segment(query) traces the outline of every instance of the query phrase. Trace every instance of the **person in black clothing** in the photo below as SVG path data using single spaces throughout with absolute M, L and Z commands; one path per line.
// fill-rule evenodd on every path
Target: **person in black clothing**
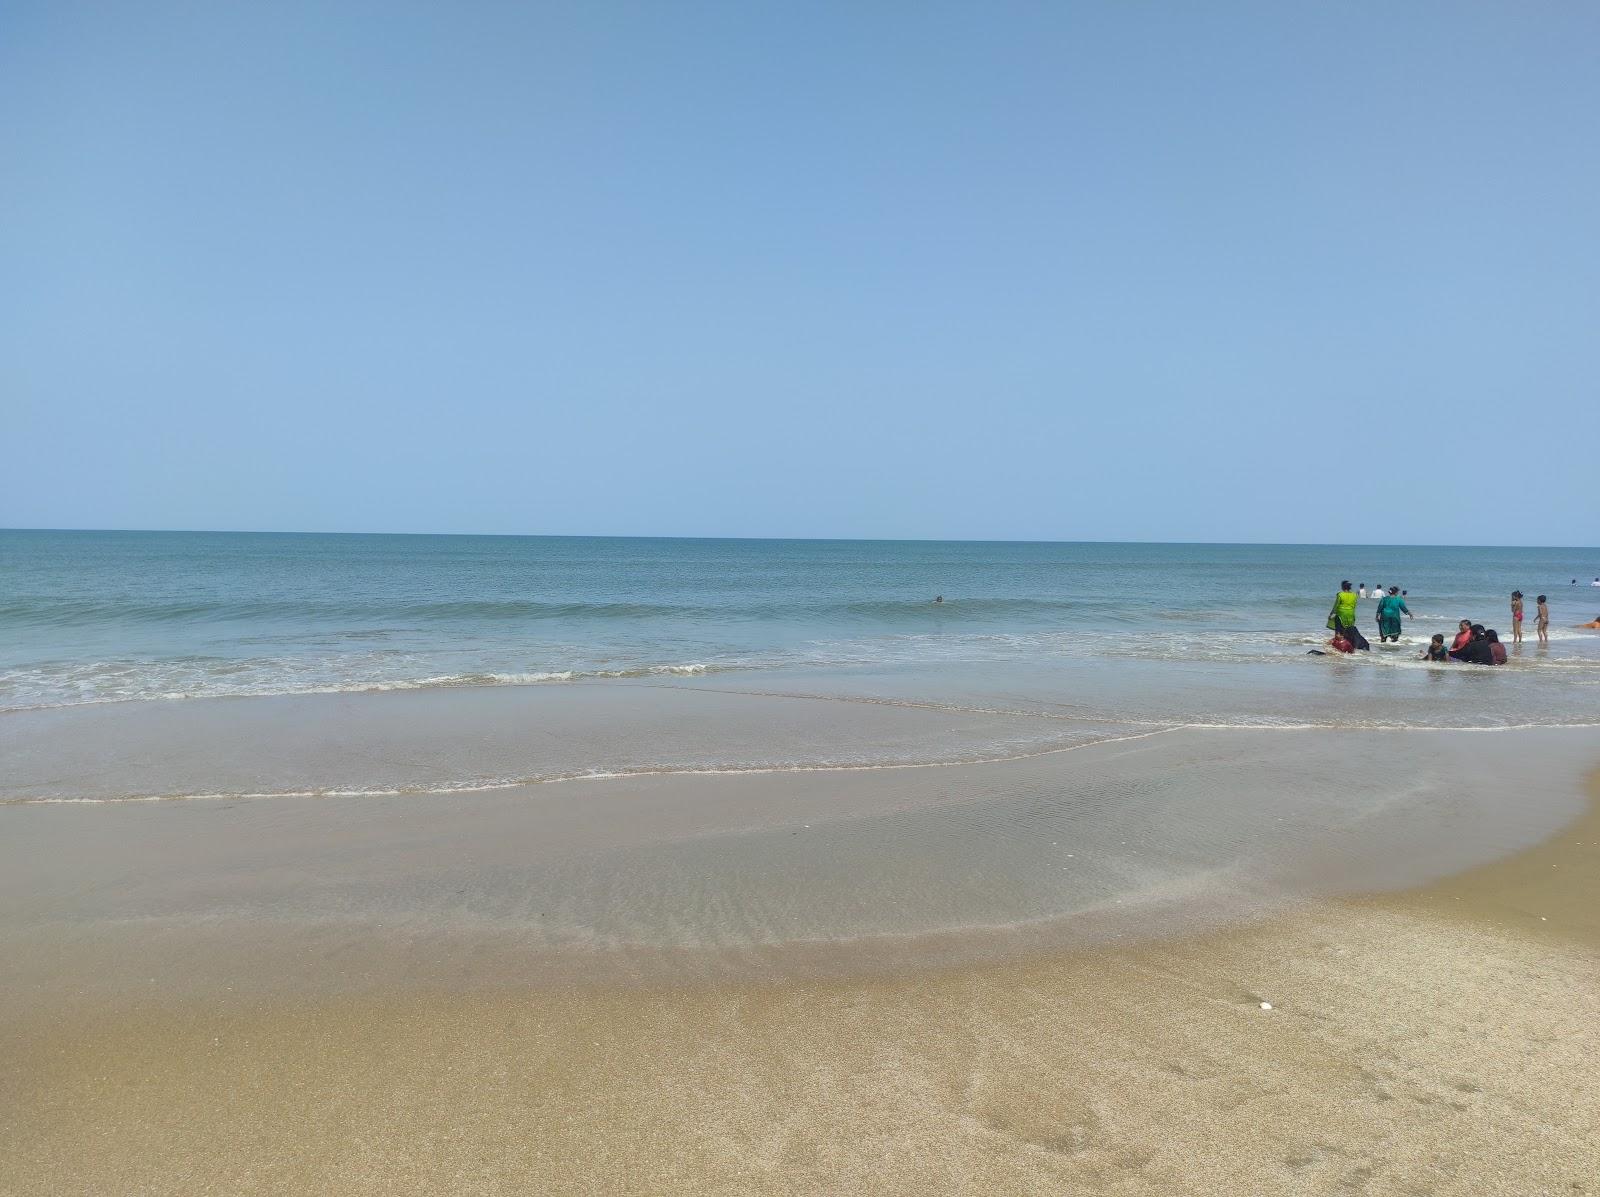
M 1480 624 L 1473 624 L 1472 629 L 1472 639 L 1460 649 L 1451 652 L 1450 657 L 1458 662 L 1491 665 L 1495 663 L 1489 641 L 1486 637 L 1486 629 Z
M 1492 664 L 1499 665 L 1506 665 L 1507 651 L 1500 642 L 1496 630 L 1488 629 L 1485 633 L 1485 640 L 1488 645 Z

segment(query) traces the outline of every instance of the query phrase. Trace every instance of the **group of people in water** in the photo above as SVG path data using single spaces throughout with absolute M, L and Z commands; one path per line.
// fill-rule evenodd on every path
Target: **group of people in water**
M 1356 609 L 1358 600 L 1369 595 L 1363 582 L 1357 591 L 1347 579 L 1342 582 L 1326 625 L 1334 634 L 1328 645 L 1336 652 L 1351 653 L 1370 649 L 1370 645 L 1356 626 Z M 1380 642 L 1400 641 L 1402 615 L 1409 618 L 1411 614 L 1405 602 L 1405 595 L 1398 586 L 1391 586 L 1386 593 L 1381 586 L 1375 586 L 1370 594 L 1378 599 L 1377 618 Z
M 1452 643 L 1446 648 L 1443 634 L 1435 634 L 1422 655 L 1422 659 L 1432 662 L 1457 662 L 1488 665 L 1503 665 L 1507 658 L 1507 650 L 1500 642 L 1496 631 L 1462 618 L 1457 633 Z
M 1505 664 L 1507 651 L 1495 630 L 1462 618 L 1452 642 L 1446 646 L 1444 634 L 1435 634 L 1421 655 L 1421 659 L 1437 663 L 1456 662 L 1489 665 Z M 1370 645 L 1355 624 L 1357 602 L 1369 594 L 1364 582 L 1355 587 L 1347 580 L 1342 582 L 1326 624 L 1333 635 L 1327 646 L 1334 652 L 1346 654 L 1370 650 Z M 1397 586 L 1374 586 L 1370 593 L 1377 600 L 1377 623 L 1381 643 L 1400 641 L 1402 617 L 1412 616 L 1405 602 L 1406 593 Z M 1514 642 L 1520 644 L 1523 638 L 1524 595 L 1519 589 L 1510 595 Z M 1536 631 L 1540 645 L 1547 645 L 1550 616 L 1546 596 L 1538 595 L 1536 612 Z

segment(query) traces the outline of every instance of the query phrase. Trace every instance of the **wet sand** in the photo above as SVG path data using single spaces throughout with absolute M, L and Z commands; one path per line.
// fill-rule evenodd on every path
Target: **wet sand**
M 1360 744 L 1312 730 L 1174 729 L 986 764 L 702 776 L 674 773 L 494 789 L 473 794 L 43 803 L 0 807 L 0 1012 L 135 1000 L 439 991 L 889 977 L 1180 936 L 1261 919 L 1316 899 L 1412 886 L 1532 846 L 1578 815 L 1595 741 L 1587 729 L 1541 728 L 1507 732 L 1409 730 L 1367 735 Z
M 686 986 L 393 986 L 347 994 L 225 993 L 176 1000 L 168 993 L 11 1005 L 0 1104 L 0 1194 L 692 1193 L 1575 1194 L 1599 1188 L 1600 921 L 1600 776 L 1585 816 L 1530 850 L 1404 894 L 1319 902 L 1248 927 L 1132 947 L 1107 947 L 911 976 Z

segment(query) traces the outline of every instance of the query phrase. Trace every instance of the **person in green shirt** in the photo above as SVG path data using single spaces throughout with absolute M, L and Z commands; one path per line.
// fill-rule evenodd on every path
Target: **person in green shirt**
M 1391 587 L 1389 593 L 1379 600 L 1377 612 L 1381 643 L 1391 640 L 1398 643 L 1401 632 L 1401 616 L 1410 617 L 1410 613 L 1397 587 Z
M 1341 583 L 1341 589 L 1335 598 L 1326 626 L 1336 633 L 1355 626 L 1356 618 L 1357 594 L 1352 589 L 1351 582 L 1346 580 Z

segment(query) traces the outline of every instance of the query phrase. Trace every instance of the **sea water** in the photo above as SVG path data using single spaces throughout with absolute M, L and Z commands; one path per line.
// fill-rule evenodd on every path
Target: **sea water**
M 469 969 L 527 951 L 562 974 L 566 952 L 643 968 L 637 953 L 690 953 L 697 968 L 791 969 L 796 959 L 913 962 L 1150 933 L 1260 913 L 1304 896 L 1417 882 L 1549 836 L 1582 806 L 1584 773 L 1600 761 L 1600 634 L 1574 627 L 1600 610 L 1596 550 L 1420 547 L 984 543 L 0 532 L 0 909 L 0 939 L 22 953 L 47 924 L 132 936 L 140 928 L 210 928 L 228 942 L 284 926 L 286 960 L 335 961 L 381 934 L 400 936 L 407 965 Z M 1400 646 L 1378 646 L 1371 599 L 1358 608 L 1374 649 L 1354 657 L 1316 656 L 1335 589 L 1342 580 L 1405 587 L 1412 614 Z M 1508 632 L 1511 590 L 1527 595 L 1528 641 L 1500 668 L 1419 661 L 1427 637 L 1467 617 Z M 1551 644 L 1533 642 L 1533 597 L 1551 596 Z
M 907 542 L 9 531 L 0 534 L 0 800 L 239 794 L 456 792 L 566 778 L 639 772 L 929 764 L 1003 759 L 1156 728 L 1492 728 L 1600 726 L 1600 633 L 1576 628 L 1600 598 L 1584 581 L 1600 551 L 1432 547 Z M 1411 613 L 1401 645 L 1378 645 L 1372 599 L 1358 607 L 1375 648 L 1352 658 L 1318 655 L 1333 594 L 1342 580 L 1405 587 Z M 1513 588 L 1528 596 L 1529 637 L 1502 668 L 1428 664 L 1418 658 L 1427 638 L 1467 617 L 1505 630 Z M 1531 618 L 1537 593 L 1551 596 L 1551 643 L 1535 644 Z
M 1574 629 L 1600 612 L 1600 549 L 1477 547 L 643 539 L 628 538 L 4 531 L 0 533 L 0 710 L 96 703 L 395 689 L 542 685 L 601 678 L 706 677 L 758 684 L 789 673 L 848 680 L 874 672 L 921 671 L 925 687 L 956 697 L 976 678 L 1115 663 L 1237 666 L 1226 687 L 1245 692 L 1286 670 L 1301 676 L 1316 696 L 1329 693 L 1328 664 L 1306 654 L 1325 640 L 1324 623 L 1340 580 L 1403 586 L 1411 612 L 1402 649 L 1362 656 L 1362 668 L 1411 667 L 1431 632 L 1451 634 L 1463 616 L 1496 628 L 1510 645 L 1509 593 L 1526 595 L 1528 643 L 1498 678 L 1490 717 L 1537 723 L 1590 717 L 1600 706 L 1600 634 Z M 1548 593 L 1553 617 L 1549 649 L 1533 646 L 1534 597 Z M 1375 643 L 1374 603 L 1362 603 L 1359 620 Z M 1148 685 L 1163 692 L 1173 676 L 1157 670 Z M 1479 718 L 1469 700 L 1462 721 Z

